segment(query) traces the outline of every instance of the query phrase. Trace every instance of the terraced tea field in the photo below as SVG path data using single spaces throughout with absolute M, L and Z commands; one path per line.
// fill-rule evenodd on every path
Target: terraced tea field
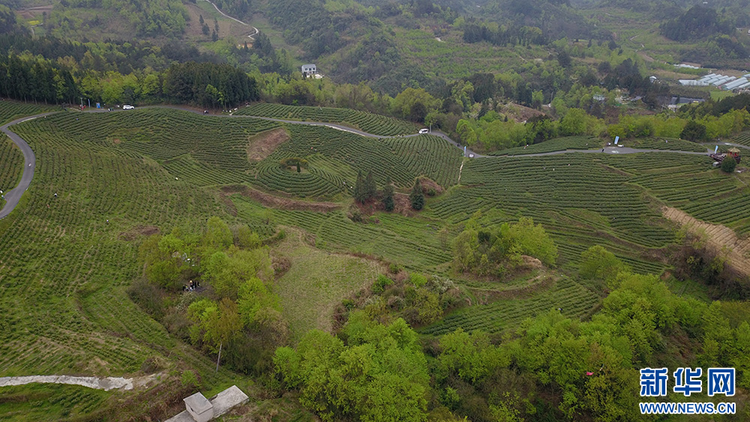
M 214 376 L 210 361 L 171 338 L 164 328 L 137 308 L 126 295 L 125 288 L 142 272 L 137 260 L 138 241 L 123 241 L 123 233 L 133 233 L 138 240 L 138 226 L 153 225 L 166 229 L 174 226 L 195 227 L 213 214 L 230 219 L 216 195 L 183 180 L 177 180 L 154 161 L 123 145 L 128 142 L 147 144 L 153 152 L 168 149 L 158 148 L 145 137 L 116 144 L 103 131 L 89 132 L 101 120 L 112 122 L 116 113 L 91 115 L 76 113 L 62 113 L 45 119 L 37 119 L 14 126 L 14 130 L 27 140 L 37 157 L 35 178 L 16 212 L 0 222 L 0 309 L 6 315 L 0 322 L 0 376 L 73 373 L 103 376 L 131 374 L 139 370 L 143 361 L 154 355 L 194 368 L 210 386 L 230 382 L 233 375 L 222 369 Z M 138 134 L 141 130 L 132 122 L 132 129 L 117 129 L 124 134 Z
M 517 328 L 524 320 L 554 309 L 562 308 L 561 313 L 567 317 L 576 319 L 589 315 L 600 302 L 600 298 L 594 293 L 569 278 L 562 278 L 546 291 L 537 294 L 530 298 L 522 299 L 501 299 L 486 305 L 479 305 L 466 308 L 450 314 L 440 321 L 419 331 L 428 335 L 443 335 L 454 331 L 459 328 L 468 331 L 480 329 L 492 333 L 501 332 Z
M 674 236 L 650 196 L 709 220 L 718 220 L 742 233 L 750 230 L 746 213 L 748 206 L 747 186 L 713 169 L 709 157 L 662 153 L 645 153 L 632 155 L 566 154 L 557 156 L 505 158 L 501 157 L 471 160 L 464 165 L 461 187 L 430 205 L 430 216 L 455 224 L 467 219 L 478 209 L 483 209 L 486 223 L 516 220 L 520 216 L 530 216 L 544 225 L 558 244 L 562 265 L 569 266 L 580 259 L 580 253 L 592 244 L 603 244 L 627 262 L 638 272 L 661 272 L 663 265 L 642 259 L 648 249 L 658 249 L 672 241 Z
M 450 252 L 441 246 L 437 236 L 440 226 L 439 222 L 433 222 L 396 215 L 377 214 L 380 224 L 368 224 L 354 223 L 341 211 L 334 211 L 327 213 L 304 211 L 270 209 L 277 224 L 302 228 L 315 237 L 315 246 L 324 250 L 337 251 L 347 251 L 379 257 L 412 269 L 422 269 L 433 268 L 451 260 Z M 266 209 L 249 199 L 235 194 L 232 198 L 240 217 L 256 222 L 262 221 Z
M 60 111 L 62 107 L 56 106 L 40 105 L 0 99 L 0 125 L 3 125 L 14 120 L 22 117 L 29 116 L 52 111 Z
M 23 155 L 18 147 L 4 134 L 0 133 L 0 190 L 4 192 L 16 187 L 20 179 L 24 163 Z M 5 202 L 0 198 L 0 210 Z
M 736 135 L 732 140 L 732 142 L 750 147 L 750 131 L 746 131 Z
M 606 143 L 600 139 L 583 136 L 573 136 L 554 139 L 542 143 L 529 145 L 528 147 L 516 147 L 489 153 L 488 155 L 496 156 L 509 155 L 520 155 L 542 153 L 570 150 L 577 150 L 600 149 Z
M 390 117 L 355 110 L 338 108 L 324 107 L 298 106 L 264 103 L 256 103 L 238 110 L 235 115 L 246 115 L 275 118 L 286 120 L 309 121 L 335 123 L 341 123 L 371 134 L 386 136 L 393 136 L 417 133 L 420 127 L 412 123 Z
M 280 191 L 298 196 L 330 198 L 339 193 L 351 194 L 359 170 L 365 172 L 372 171 L 377 183 L 382 186 L 389 177 L 397 186 L 407 187 L 412 185 L 416 177 L 424 175 L 444 186 L 456 185 L 462 157 L 461 151 L 444 140 L 432 135 L 404 138 L 372 139 L 324 127 L 288 125 L 291 140 L 281 145 L 268 157 L 257 165 L 257 183 L 267 190 Z M 287 157 L 299 157 L 307 159 L 310 165 L 306 172 L 298 173 L 280 168 L 278 162 Z

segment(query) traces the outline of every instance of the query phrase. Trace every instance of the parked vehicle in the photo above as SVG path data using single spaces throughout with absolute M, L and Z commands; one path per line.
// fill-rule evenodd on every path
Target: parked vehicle
M 424 128 L 425 129 L 420 129 L 419 132 L 419 134 L 424 134 L 428 133 L 428 129 Z
M 131 110 L 135 108 L 134 106 L 130 105 L 123 105 L 123 110 Z

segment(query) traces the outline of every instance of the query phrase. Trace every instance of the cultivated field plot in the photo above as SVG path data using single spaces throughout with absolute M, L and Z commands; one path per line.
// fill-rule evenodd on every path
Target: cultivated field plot
M 0 133 L 0 190 L 6 192 L 11 189 L 16 187 L 20 179 L 23 170 L 24 160 L 22 152 L 4 133 Z
M 750 147 L 750 131 L 745 131 L 735 136 L 732 140 L 733 143 L 736 143 L 744 145 Z
M 286 120 L 309 121 L 336 123 L 340 123 L 374 135 L 391 136 L 409 134 L 415 134 L 420 127 L 412 123 L 385 116 L 349 109 L 325 107 L 298 106 L 264 103 L 257 103 L 247 107 L 241 108 L 233 114 L 276 118 Z
M 632 140 L 626 140 L 622 142 L 625 147 L 650 150 L 666 150 L 679 151 L 702 152 L 708 152 L 707 146 L 696 143 L 679 139 L 634 139 Z
M 398 215 L 377 214 L 381 224 L 371 224 L 353 223 L 342 211 L 322 212 L 267 209 L 247 198 L 235 194 L 232 199 L 238 211 L 238 215 L 251 221 L 251 225 L 262 226 L 264 215 L 270 211 L 276 224 L 302 228 L 315 237 L 315 246 L 324 250 L 339 251 L 347 251 L 379 257 L 412 269 L 422 269 L 432 268 L 451 260 L 450 252 L 441 246 L 437 236 L 439 224 L 420 219 L 415 219 Z
M 412 185 L 416 177 L 423 175 L 446 187 L 456 184 L 461 162 L 461 151 L 441 138 L 430 135 L 402 138 L 373 139 L 324 127 L 297 125 L 287 125 L 292 139 L 281 145 L 269 156 L 257 165 L 257 179 L 252 181 L 269 190 L 285 192 L 299 197 L 330 198 L 340 193 L 350 195 L 356 180 L 358 170 L 372 171 L 378 185 L 382 186 L 389 177 L 398 186 L 407 187 Z M 279 161 L 289 157 L 307 158 L 310 166 L 301 173 L 279 167 Z
M 529 145 L 526 149 L 522 146 L 488 153 L 488 155 L 520 155 L 570 150 L 578 150 L 597 149 L 601 148 L 604 142 L 599 139 L 585 136 L 573 136 L 571 137 L 566 137 L 553 139 L 542 143 Z
M 430 335 L 441 335 L 449 333 L 461 328 L 465 331 L 480 329 L 491 333 L 500 332 L 516 328 L 524 320 L 554 309 L 562 308 L 561 313 L 569 318 L 578 319 L 590 313 L 600 302 L 599 296 L 569 278 L 563 278 L 555 283 L 549 290 L 539 293 L 530 298 L 524 299 L 501 299 L 486 305 L 481 305 L 469 307 L 450 314 L 440 321 L 430 326 L 424 328 L 419 332 Z
M 48 374 L 70 374 L 116 376 L 136 373 L 147 358 L 157 355 L 194 368 L 210 386 L 231 378 L 224 369 L 214 376 L 210 361 L 170 336 L 163 327 L 137 308 L 126 295 L 125 289 L 142 271 L 137 259 L 138 227 L 153 225 L 167 231 L 175 226 L 192 227 L 202 225 L 210 215 L 218 215 L 229 220 L 216 196 L 182 180 L 177 180 L 152 160 L 108 139 L 116 115 L 131 118 L 124 113 L 103 113 L 95 115 L 63 113 L 17 125 L 12 128 L 28 141 L 37 157 L 35 178 L 16 212 L 0 222 L 0 310 L 5 316 L 0 322 L 0 376 Z M 139 142 L 160 151 L 149 139 L 129 140 L 123 142 Z M 124 240 L 123 233 L 135 233 L 135 241 Z M 95 124 L 110 121 L 110 127 Z
M 558 244 L 562 266 L 570 265 L 580 261 L 580 253 L 591 245 L 602 244 L 622 258 L 638 272 L 660 272 L 663 266 L 641 258 L 648 250 L 662 248 L 674 239 L 674 234 L 644 190 L 674 206 L 699 213 L 706 219 L 710 214 L 720 217 L 727 213 L 735 228 L 747 228 L 746 206 L 739 206 L 749 195 L 734 196 L 717 201 L 716 194 L 740 188 L 741 184 L 711 168 L 708 157 L 663 153 L 645 153 L 619 156 L 592 154 L 569 154 L 539 157 L 500 157 L 473 160 L 464 165 L 461 188 L 452 190 L 448 195 L 431 204 L 431 215 L 451 223 L 458 223 L 468 218 L 479 208 L 485 213 L 485 223 L 517 220 L 519 216 L 529 216 L 544 226 Z M 713 193 L 702 200 L 696 186 L 707 188 L 712 184 Z M 727 211 L 726 206 L 735 204 L 740 207 Z M 685 198 L 696 199 L 689 202 Z
M 734 230 L 740 235 L 750 232 L 750 189 L 748 185 L 750 178 L 745 174 L 728 175 L 712 167 L 712 160 L 707 157 L 694 157 L 675 154 L 639 154 L 638 158 L 631 156 L 612 157 L 608 159 L 613 166 L 633 174 L 632 182 L 644 187 L 652 194 L 669 205 L 687 212 L 694 217 L 710 223 L 722 224 Z
M 4 125 L 4 124 L 19 118 L 52 111 L 60 111 L 62 107 L 58 106 L 38 105 L 36 104 L 19 102 L 0 99 L 0 125 Z
M 24 127 L 24 135 L 61 143 L 74 143 L 97 152 L 121 153 L 131 157 L 145 156 L 157 161 L 172 175 L 198 186 L 238 183 L 251 180 L 252 164 L 248 162 L 246 149 L 250 138 L 260 132 L 280 126 L 273 122 L 246 119 L 242 121 L 211 116 L 202 116 L 178 110 L 153 108 L 114 113 L 62 113 L 29 122 Z

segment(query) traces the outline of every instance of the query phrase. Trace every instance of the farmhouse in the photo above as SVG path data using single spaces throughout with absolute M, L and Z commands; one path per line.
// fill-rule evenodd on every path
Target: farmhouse
M 312 76 L 316 74 L 317 74 L 317 69 L 315 64 L 306 64 L 301 66 L 301 70 L 303 75 L 306 77 Z

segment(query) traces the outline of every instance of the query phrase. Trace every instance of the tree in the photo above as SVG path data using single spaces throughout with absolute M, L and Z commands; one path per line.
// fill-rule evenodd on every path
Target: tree
M 587 279 L 591 279 L 608 280 L 615 277 L 620 272 L 626 270 L 625 265 L 612 253 L 608 251 L 600 245 L 596 245 L 581 253 L 582 261 L 579 272 L 580 276 Z
M 722 160 L 721 165 L 721 170 L 727 173 L 733 173 L 737 164 L 735 158 L 729 155 L 728 155 Z
M 681 138 L 691 141 L 696 142 L 707 139 L 707 130 L 705 125 L 694 120 L 690 120 L 686 125 L 680 135 Z
M 419 211 L 423 208 L 425 200 L 421 185 L 419 177 L 415 181 L 414 186 L 410 195 L 410 200 L 412 209 Z
M 215 216 L 208 219 L 206 231 L 203 237 L 203 246 L 216 249 L 224 249 L 230 246 L 233 242 L 233 236 L 227 224 L 220 218 Z
M 375 197 L 377 193 L 377 187 L 372 171 L 370 170 L 367 175 L 364 182 L 365 193 L 366 199 L 370 199 Z
M 354 191 L 353 195 L 354 195 L 355 200 L 363 204 L 364 204 L 367 199 L 367 188 L 365 184 L 365 180 L 363 179 L 361 170 L 359 170 L 357 178 L 355 184 Z
M 383 189 L 383 198 L 382 202 L 384 207 L 386 211 L 390 212 L 395 208 L 394 197 L 394 188 L 389 177 Z
M 243 324 L 237 309 L 237 303 L 227 298 L 223 298 L 219 304 L 208 299 L 202 299 L 191 304 L 188 308 L 188 314 L 190 319 L 195 323 L 190 329 L 191 339 L 195 342 L 201 341 L 205 344 L 212 350 L 218 352 L 217 365 L 217 371 L 221 357 L 221 350 L 223 345 L 227 344 L 239 336 L 243 327 Z

